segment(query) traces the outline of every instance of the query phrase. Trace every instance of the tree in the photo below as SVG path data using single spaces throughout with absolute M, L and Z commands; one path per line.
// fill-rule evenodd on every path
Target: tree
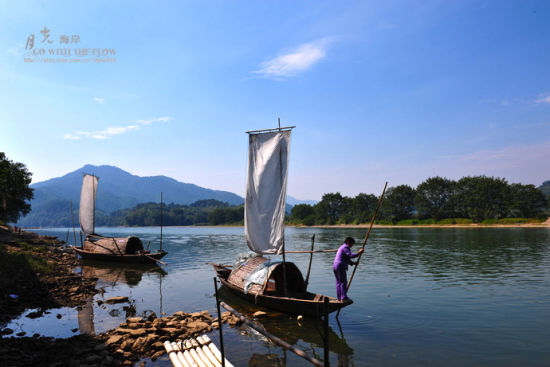
M 315 215 L 315 211 L 313 207 L 311 205 L 305 204 L 297 204 L 291 209 L 290 220 L 293 223 L 301 224 L 305 224 L 304 221 L 307 218 Z
M 317 213 L 317 217 L 321 220 L 322 224 L 327 224 L 331 225 L 337 223 L 343 213 L 344 207 L 345 206 L 344 197 L 338 192 L 336 193 L 330 193 L 324 194 L 321 201 L 315 205 L 315 209 Z
M 33 189 L 29 187 L 33 174 L 29 172 L 24 164 L 9 160 L 3 152 L 0 152 L 0 220 L 8 222 L 17 222 L 21 215 L 25 216 L 31 209 L 30 203 L 26 202 L 33 198 Z
M 415 210 L 414 202 L 415 194 L 415 190 L 407 185 L 401 185 L 394 187 L 390 187 L 387 191 L 381 206 L 382 211 L 381 219 L 389 220 L 393 222 L 398 222 L 398 221 L 411 218 Z
M 512 217 L 533 218 L 543 216 L 548 204 L 547 199 L 543 193 L 533 185 L 512 184 L 510 187 L 511 195 L 511 200 L 510 213 Z
M 453 203 L 456 185 L 456 182 L 445 178 L 437 177 L 433 177 L 426 180 L 416 187 L 415 206 L 417 210 L 417 214 L 420 219 L 430 218 L 438 220 L 445 218 L 450 218 L 454 216 Z
M 499 219 L 505 217 L 509 211 L 510 199 L 510 188 L 505 179 L 482 176 L 476 176 L 472 177 L 468 176 L 460 179 L 457 183 L 457 208 L 461 217 L 473 219 L 476 223 L 486 219 Z
M 352 215 L 355 219 L 356 223 L 367 223 L 371 220 L 377 205 L 378 201 L 377 197 L 372 194 L 359 193 L 353 200 L 351 205 L 351 209 Z

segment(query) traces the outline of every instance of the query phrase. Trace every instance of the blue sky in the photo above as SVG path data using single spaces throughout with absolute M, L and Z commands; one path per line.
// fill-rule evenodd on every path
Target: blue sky
M 101 2 L 1 2 L 0 20 L 0 148 L 10 159 L 27 164 L 35 182 L 63 175 L 86 164 L 112 164 L 139 176 L 162 175 L 206 187 L 245 194 L 247 130 L 275 127 L 279 116 L 283 125 L 296 125 L 291 144 L 288 194 L 301 199 L 320 199 L 323 193 L 336 192 L 353 196 L 361 192 L 379 194 L 386 180 L 392 186 L 403 184 L 414 186 L 435 175 L 456 179 L 468 175 L 486 175 L 537 186 L 550 178 L 550 1 L 261 1 Z M 42 49 L 111 49 L 116 53 L 110 60 L 84 62 L 73 55 L 53 57 L 67 62 L 44 62 L 31 51 Z M 26 42 L 31 33 L 35 36 L 32 50 Z

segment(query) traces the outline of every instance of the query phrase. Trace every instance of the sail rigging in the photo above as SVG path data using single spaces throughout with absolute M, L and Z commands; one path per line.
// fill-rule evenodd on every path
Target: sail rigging
M 247 244 L 252 251 L 262 254 L 279 254 L 283 251 L 284 241 L 284 224 L 286 200 L 289 150 L 291 130 L 278 130 L 264 133 L 249 133 L 249 148 L 247 184 L 245 202 L 245 232 Z
M 99 177 L 92 175 L 84 174 L 81 192 L 79 212 L 79 220 L 82 231 L 87 235 L 95 233 L 95 201 Z

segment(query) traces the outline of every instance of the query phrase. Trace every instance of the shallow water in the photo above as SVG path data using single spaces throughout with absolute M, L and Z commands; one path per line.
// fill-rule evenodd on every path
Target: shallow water
M 342 311 L 339 326 L 332 313 L 329 332 L 331 364 L 349 366 L 384 365 L 516 366 L 520 365 L 541 366 L 550 364 L 550 230 L 545 228 L 382 228 L 373 230 L 349 293 L 355 303 Z M 80 310 L 68 308 L 53 310 L 42 318 L 31 320 L 23 316 L 8 325 L 17 332 L 65 337 L 81 332 L 99 332 L 113 328 L 126 318 L 125 305 L 98 305 L 97 300 L 120 295 L 129 296 L 138 314 L 153 312 L 171 314 L 179 310 L 190 312 L 205 310 L 215 314 L 213 271 L 206 262 L 231 263 L 239 253 L 247 251 L 242 228 L 210 227 L 163 228 L 163 246 L 168 253 L 163 271 L 153 268 L 115 268 L 88 264 L 76 270 L 83 274 L 99 278 L 98 286 L 105 289 Z M 309 365 L 309 363 L 273 344 L 246 327 L 233 329 L 224 327 L 224 340 L 228 357 L 237 366 L 282 366 Z M 323 345 L 317 321 L 305 319 L 301 327 L 294 318 L 271 312 L 271 317 L 261 322 L 272 333 L 323 359 Z M 352 235 L 361 243 L 365 229 L 286 228 L 286 247 L 293 250 L 309 250 L 312 234 L 316 235 L 316 249 L 335 249 L 346 236 Z M 335 295 L 332 267 L 334 254 L 315 254 L 309 288 L 313 292 Z M 152 249 L 158 248 L 160 228 L 98 228 L 97 232 L 107 236 L 138 235 L 146 245 L 150 240 Z M 245 313 L 255 309 L 222 289 L 223 300 Z M 305 275 L 309 255 L 288 253 L 287 260 L 295 262 Z M 55 235 L 65 240 L 67 228 L 36 230 L 41 234 Z M 170 366 L 165 357 L 147 365 Z M 215 332 L 209 335 L 217 343 L 219 335 Z

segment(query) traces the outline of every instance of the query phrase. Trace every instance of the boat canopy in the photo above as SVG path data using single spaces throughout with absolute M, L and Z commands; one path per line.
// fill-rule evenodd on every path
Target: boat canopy
M 131 236 L 124 238 L 116 238 L 96 236 L 87 236 L 86 240 L 83 245 L 83 250 L 86 251 L 98 254 L 108 254 L 118 256 L 122 255 L 135 254 L 142 250 L 143 250 L 143 245 L 141 240 L 137 237 Z
M 284 294 L 283 277 L 283 269 L 286 268 L 287 286 L 287 291 L 289 294 L 306 292 L 306 287 L 303 275 L 293 262 L 286 262 L 283 267 L 283 262 L 270 262 L 269 259 L 259 256 L 250 259 L 235 268 L 228 277 L 228 282 L 242 289 L 245 293 L 252 294 Z
M 288 162 L 291 130 L 249 134 L 249 144 L 248 167 L 244 220 L 247 245 L 253 251 L 260 254 L 281 254 L 284 241 L 284 225 L 287 184 Z
M 81 191 L 79 211 L 79 219 L 81 228 L 84 233 L 88 235 L 94 233 L 95 229 L 95 201 L 99 177 L 92 175 L 84 174 Z

